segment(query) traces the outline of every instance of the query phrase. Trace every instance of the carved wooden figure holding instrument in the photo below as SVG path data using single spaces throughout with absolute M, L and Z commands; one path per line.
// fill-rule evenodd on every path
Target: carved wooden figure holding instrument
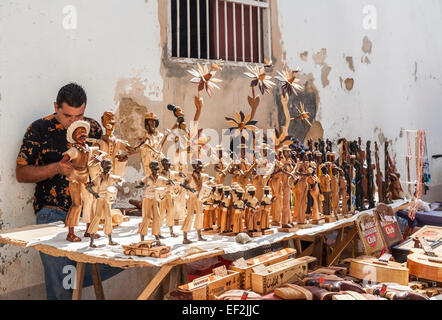
M 201 199 L 204 195 L 203 189 L 208 190 L 212 189 L 209 185 L 213 184 L 213 178 L 212 178 L 206 174 L 202 174 L 203 165 L 201 160 L 196 160 L 192 165 L 193 169 L 193 173 L 186 179 L 182 185 L 185 189 L 189 191 L 188 195 L 189 197 L 187 201 L 187 214 L 182 228 L 184 235 L 183 244 L 189 244 L 193 242 L 188 239 L 188 234 L 192 227 L 192 221 L 195 213 L 194 227 L 197 231 L 199 241 L 206 241 L 201 234 L 203 227 L 203 216 L 202 207 L 204 200 Z
M 144 117 L 146 133 L 146 138 L 144 142 L 141 146 L 141 159 L 145 175 L 148 176 L 150 173 L 150 163 L 153 161 L 160 162 L 164 157 L 161 151 L 164 137 L 162 133 L 158 131 L 159 123 L 159 118 L 153 113 L 146 113 Z
M 83 215 L 88 215 L 86 223 L 88 228 L 90 223 L 93 201 L 93 196 L 86 188 L 89 181 L 89 167 L 98 163 L 98 158 L 94 158 L 94 153 L 99 148 L 91 148 L 85 143 L 90 130 L 90 126 L 88 122 L 82 121 L 78 121 L 71 124 L 67 131 L 67 140 L 74 146 L 64 153 L 62 161 L 71 163 L 73 169 L 67 178 L 69 182 L 69 188 L 72 200 L 72 204 L 67 214 L 65 224 L 69 229 L 66 241 L 79 242 L 82 240 L 74 234 L 74 227 L 78 225 L 81 212 L 83 207 Z M 90 235 L 86 232 L 85 236 Z
M 161 232 L 159 204 L 165 198 L 166 192 L 164 185 L 169 182 L 169 180 L 159 175 L 160 167 L 158 161 L 152 161 L 149 166 L 151 173 L 150 175 L 142 179 L 138 187 L 139 188 L 146 187 L 142 204 L 142 221 L 139 226 L 138 231 L 143 242 L 148 233 L 149 220 L 152 220 L 152 235 L 155 236 L 156 240 L 160 240 L 162 237 L 160 233 Z
M 254 235 L 254 233 L 262 231 L 261 230 L 261 218 L 260 203 L 258 199 L 256 197 L 256 188 L 252 186 L 247 189 L 247 192 L 249 195 L 246 205 L 249 209 L 249 213 L 248 218 L 246 222 L 246 228 L 250 235 Z
M 221 215 L 219 221 L 218 219 L 219 232 L 222 233 L 230 232 L 230 228 L 228 225 L 228 212 L 230 207 L 231 201 L 231 191 L 232 191 L 230 187 L 226 186 L 225 188 L 224 186 L 223 192 L 224 194 L 220 204 L 221 208 Z
M 265 186 L 264 189 L 264 193 L 261 204 L 261 219 L 260 217 L 261 229 L 264 233 L 265 232 L 270 229 L 270 209 L 273 202 L 273 198 L 271 193 L 271 189 L 269 186 Z
M 101 219 L 104 219 L 104 232 L 108 237 L 109 241 L 109 245 L 114 246 L 118 244 L 112 241 L 112 221 L 111 206 L 115 201 L 117 189 L 112 185 L 116 183 L 123 183 L 124 181 L 121 177 L 111 174 L 112 165 L 112 161 L 108 159 L 104 159 L 101 164 L 103 171 L 101 175 L 95 180 L 98 188 L 98 192 L 94 192 L 91 188 L 90 190 L 96 199 L 96 208 L 94 217 L 87 231 L 91 234 L 90 247 L 95 248 L 94 241 Z
M 240 187 L 238 187 L 235 191 L 236 196 L 235 199 L 233 203 L 233 220 L 232 222 L 233 226 L 232 231 L 235 235 L 236 234 L 243 232 L 244 226 L 244 221 L 243 217 L 245 208 L 246 210 L 246 205 L 244 201 L 243 202 L 244 190 Z

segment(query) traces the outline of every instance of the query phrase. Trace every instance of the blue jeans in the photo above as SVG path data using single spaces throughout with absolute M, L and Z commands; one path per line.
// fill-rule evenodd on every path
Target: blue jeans
M 71 300 L 73 291 L 72 286 L 72 281 L 65 281 L 66 289 L 63 285 L 63 281 L 71 272 L 72 268 L 64 268 L 67 266 L 71 266 L 76 267 L 76 262 L 64 257 L 55 257 L 41 253 L 40 254 L 44 269 L 47 297 L 48 300 Z M 37 224 L 47 224 L 61 221 L 64 222 L 66 217 L 66 212 L 51 208 L 44 208 L 37 213 Z M 117 268 L 113 268 L 107 265 L 98 264 L 102 281 L 110 278 L 123 271 L 123 269 Z M 91 273 L 90 265 L 86 264 L 83 287 L 87 287 L 93 284 Z

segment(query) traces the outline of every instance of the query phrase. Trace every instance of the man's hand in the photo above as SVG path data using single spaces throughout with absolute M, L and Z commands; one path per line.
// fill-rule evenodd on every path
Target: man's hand
M 72 171 L 73 169 L 72 165 L 69 162 L 62 160 L 60 162 L 56 163 L 56 170 L 57 174 L 64 176 L 68 176 Z

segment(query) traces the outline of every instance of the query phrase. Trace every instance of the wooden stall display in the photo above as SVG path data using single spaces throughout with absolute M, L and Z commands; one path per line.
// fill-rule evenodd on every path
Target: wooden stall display
M 185 285 L 178 287 L 178 290 L 185 293 L 192 293 L 193 300 L 214 300 L 215 296 L 218 296 L 230 290 L 239 289 L 240 285 L 240 273 L 232 270 L 228 270 L 227 275 L 223 277 L 217 276 L 213 274 L 199 278 Z
M 236 271 L 240 273 L 240 288 L 245 290 L 252 288 L 252 280 L 251 276 L 254 268 L 255 268 L 259 265 L 262 265 L 266 267 L 286 260 L 291 257 L 295 255 L 297 251 L 291 248 L 285 248 L 285 249 L 278 251 L 264 254 L 248 260 L 247 261 L 242 259 L 242 265 L 240 260 L 235 262 L 230 268 L 231 270 Z
M 308 275 L 308 264 L 318 260 L 313 257 L 304 257 L 297 259 L 290 259 L 267 267 L 261 266 L 257 268 L 262 269 L 251 274 L 252 280 L 252 291 L 262 294 L 266 294 L 286 283 L 292 283 L 302 279 Z
M 434 250 L 424 238 L 418 238 L 422 248 L 411 249 L 412 254 L 409 255 L 407 259 L 407 264 L 410 270 L 410 274 L 415 276 L 419 278 L 433 281 L 438 282 L 442 282 L 442 246 L 440 246 Z
M 355 222 L 357 227 L 358 232 L 364 248 L 365 254 L 369 255 L 373 255 L 383 250 L 385 246 L 383 240 L 379 226 L 376 219 L 373 215 L 367 213 L 360 216 Z

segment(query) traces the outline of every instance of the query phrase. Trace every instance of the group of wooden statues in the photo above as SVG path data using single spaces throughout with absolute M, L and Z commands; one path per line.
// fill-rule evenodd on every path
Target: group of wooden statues
M 110 245 L 117 245 L 112 240 L 112 227 L 111 206 L 116 201 L 117 191 L 113 184 L 123 184 L 129 155 L 140 153 L 145 178 L 137 183 L 137 188 L 144 188 L 144 195 L 141 202 L 142 220 L 137 230 L 143 242 L 151 227 L 151 235 L 158 240 L 162 239 L 161 228 L 165 221 L 172 237 L 177 237 L 173 228 L 182 217 L 183 244 L 189 244 L 188 232 L 197 230 L 198 241 L 205 241 L 202 235 L 209 234 L 235 235 L 244 232 L 254 237 L 274 233 L 270 226 L 277 226 L 280 232 L 289 232 L 340 219 L 357 211 L 375 207 L 375 191 L 379 193 L 379 201 L 387 203 L 394 199 L 403 197 L 398 174 L 388 153 L 388 144 L 385 145 L 385 175 L 381 173 L 378 146 L 375 142 L 375 163 L 372 162 L 371 142 L 368 141 L 364 150 L 361 139 L 350 142 L 343 138 L 337 142 L 337 152 L 333 152 L 331 140 L 308 141 L 307 147 L 295 140 L 291 145 L 274 150 L 266 144 L 254 147 L 243 144 L 239 145 L 240 155 L 234 158 L 231 150 L 226 150 L 221 146 L 210 148 L 211 163 L 204 164 L 198 157 L 191 160 L 191 169 L 187 171 L 187 164 L 164 156 L 163 147 L 170 130 L 165 134 L 158 131 L 159 119 L 154 113 L 145 114 L 146 139 L 136 148 L 114 136 L 115 118 L 113 112 L 104 112 L 101 122 L 106 131 L 100 140 L 87 139 L 90 127 L 86 121 L 77 121 L 67 130 L 67 139 L 73 146 L 65 153 L 63 161 L 71 162 L 74 169 L 68 177 L 72 203 L 65 223 L 69 230 L 67 240 L 75 243 L 82 240 L 73 233 L 82 212 L 82 219 L 87 225 L 86 237 L 90 237 L 90 246 L 93 247 L 100 221 L 104 219 L 104 233 L 108 236 Z M 182 125 L 180 110 L 175 110 L 178 120 L 175 130 Z M 215 176 L 211 177 L 206 172 L 212 169 Z

